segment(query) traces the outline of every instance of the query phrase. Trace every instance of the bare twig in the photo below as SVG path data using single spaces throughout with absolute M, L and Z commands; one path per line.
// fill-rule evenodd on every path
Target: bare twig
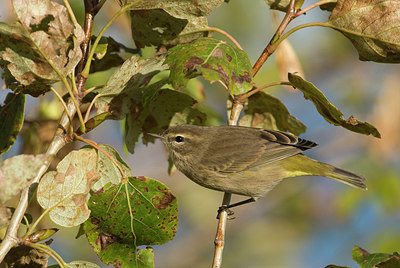
M 253 68 L 253 76 L 257 75 L 256 74 L 268 58 L 276 49 L 277 45 L 275 44 L 277 40 L 278 40 L 285 30 L 292 19 L 295 18 L 296 14 L 295 4 L 295 0 L 290 0 L 290 3 L 287 11 L 285 16 L 275 33 L 257 61 L 254 65 Z
M 222 210 L 219 214 L 219 218 L 216 235 L 214 242 L 215 248 L 212 268 L 220 268 L 222 261 L 222 257 L 224 246 L 226 226 L 227 221 L 228 217 L 228 213 L 226 210 Z M 233 101 L 231 113 L 228 123 L 231 125 L 237 125 L 240 113 L 243 108 L 243 102 L 235 98 Z M 231 198 L 231 193 L 224 193 L 222 204 L 222 206 L 228 206 L 230 202 Z
M 224 210 L 220 212 L 219 217 L 216 236 L 214 241 L 215 247 L 213 263 L 212 267 L 217 268 L 221 267 L 223 250 L 224 248 L 225 235 L 227 219 L 228 219 L 228 212 Z M 229 193 L 224 193 L 222 204 L 222 206 L 228 206 L 230 202 L 231 198 L 231 194 Z

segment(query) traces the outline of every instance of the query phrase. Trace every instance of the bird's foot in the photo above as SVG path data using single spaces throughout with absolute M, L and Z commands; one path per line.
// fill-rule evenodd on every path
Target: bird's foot
M 228 206 L 224 205 L 224 206 L 219 207 L 217 217 L 217 219 L 220 219 L 220 214 L 224 211 L 226 211 L 228 215 L 228 220 L 232 220 L 235 219 L 234 214 L 235 213 L 231 210 L 230 210 Z

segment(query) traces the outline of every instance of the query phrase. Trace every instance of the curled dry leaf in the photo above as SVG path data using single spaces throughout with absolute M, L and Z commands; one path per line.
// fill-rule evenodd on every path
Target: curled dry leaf
M 62 226 L 69 227 L 76 226 L 82 223 L 89 217 L 90 211 L 87 206 L 87 202 L 90 196 L 89 192 L 93 183 L 99 179 L 100 175 L 96 170 L 97 160 L 97 152 L 93 149 L 89 151 L 85 150 L 73 151 L 68 154 L 57 166 L 57 171 L 51 171 L 46 173 L 41 180 L 37 192 L 38 201 L 42 208 L 50 210 L 49 214 L 51 219 L 56 223 Z

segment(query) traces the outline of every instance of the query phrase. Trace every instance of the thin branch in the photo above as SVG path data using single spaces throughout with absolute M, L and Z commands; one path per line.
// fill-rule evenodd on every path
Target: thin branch
M 294 17 L 295 19 L 296 13 L 295 4 L 295 0 L 290 0 L 290 3 L 287 11 L 285 16 L 275 33 L 255 64 L 254 63 L 253 70 L 253 76 L 257 75 L 256 74 L 265 62 L 269 57 L 276 49 L 277 46 L 275 44 L 280 38 L 282 34 L 289 24 Z
M 213 263 L 212 267 L 217 268 L 221 267 L 222 261 L 222 256 L 224 247 L 225 239 L 226 225 L 228 217 L 228 212 L 224 210 L 220 212 L 219 217 L 216 236 L 214 241 L 215 247 Z M 231 198 L 231 194 L 229 193 L 224 193 L 222 204 L 222 206 L 228 206 L 230 202 Z
M 219 218 L 216 235 L 214 242 L 215 247 L 214 254 L 213 263 L 212 268 L 220 268 L 222 261 L 222 257 L 224 246 L 227 218 L 228 220 L 228 211 L 222 210 L 219 214 Z M 238 120 L 241 112 L 243 108 L 243 102 L 234 97 L 232 106 L 231 113 L 228 123 L 231 125 L 237 125 Z M 228 206 L 230 202 L 231 198 L 231 193 L 224 193 L 223 201 L 222 202 L 222 206 Z

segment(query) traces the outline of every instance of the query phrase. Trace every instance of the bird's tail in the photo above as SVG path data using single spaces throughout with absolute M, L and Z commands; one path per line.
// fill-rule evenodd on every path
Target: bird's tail
M 331 178 L 354 187 L 363 189 L 367 191 L 366 180 L 364 177 L 346 170 L 324 163 L 314 160 L 302 154 L 298 154 L 284 160 L 286 165 L 286 170 L 288 170 L 288 177 L 307 175 L 321 176 Z M 291 161 L 285 161 L 285 160 L 291 159 Z

